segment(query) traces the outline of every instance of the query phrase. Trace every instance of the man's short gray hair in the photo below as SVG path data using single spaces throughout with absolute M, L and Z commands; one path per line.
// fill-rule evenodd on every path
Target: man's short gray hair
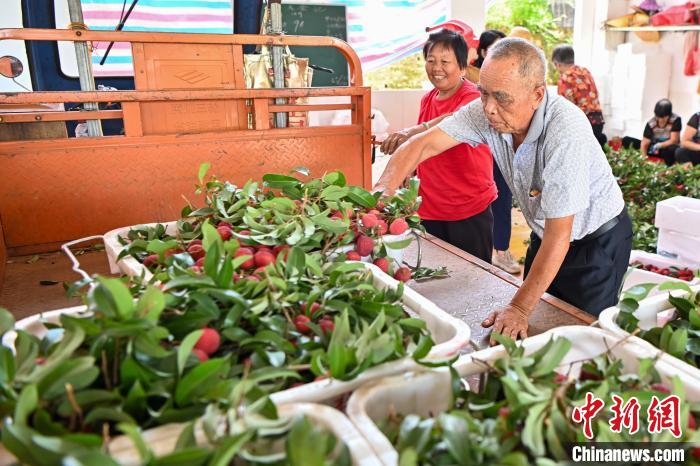
M 508 37 L 498 41 L 489 48 L 487 57 L 492 60 L 515 57 L 519 63 L 518 69 L 520 77 L 528 80 L 536 85 L 545 84 L 545 80 L 547 69 L 547 61 L 544 52 L 538 47 L 523 39 L 514 37 Z

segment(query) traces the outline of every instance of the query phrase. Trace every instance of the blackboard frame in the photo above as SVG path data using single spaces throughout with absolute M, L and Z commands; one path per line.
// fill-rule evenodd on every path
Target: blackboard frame
M 285 34 L 294 35 L 311 35 L 332 36 L 347 41 L 347 5 L 310 4 L 287 2 L 282 2 L 282 10 L 283 30 Z M 349 86 L 349 68 L 346 60 L 338 50 L 328 47 L 290 47 L 293 54 L 299 57 L 306 57 L 310 58 L 310 64 L 333 69 L 335 73 L 331 74 L 318 70 L 314 70 L 312 86 L 317 87 Z M 332 10 L 335 24 L 329 28 L 327 24 L 321 24 L 317 21 L 310 24 L 305 22 L 304 13 L 311 12 L 316 19 L 326 10 Z M 301 12 L 302 18 L 297 17 Z M 342 9 L 342 15 L 338 14 Z

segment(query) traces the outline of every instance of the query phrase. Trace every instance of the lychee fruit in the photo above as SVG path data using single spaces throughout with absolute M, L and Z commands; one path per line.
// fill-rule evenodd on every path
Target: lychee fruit
M 394 278 L 397 280 L 404 282 L 408 282 L 411 278 L 412 274 L 411 270 L 407 267 L 401 267 L 395 271 Z
M 207 355 L 211 355 L 219 348 L 221 341 L 220 335 L 217 330 L 210 328 L 206 327 L 202 329 L 203 333 L 202 334 L 195 345 L 194 348 L 204 351 Z
M 408 229 L 408 225 L 405 219 L 401 218 L 397 218 L 390 224 L 389 229 L 390 234 L 395 235 L 400 235 L 404 233 Z

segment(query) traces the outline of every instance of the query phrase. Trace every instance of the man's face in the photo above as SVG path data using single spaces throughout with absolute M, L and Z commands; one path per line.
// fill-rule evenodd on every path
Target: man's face
M 491 126 L 498 132 L 525 135 L 528 129 L 533 115 L 544 97 L 545 88 L 543 84 L 535 85 L 531 82 L 519 76 L 517 58 L 504 58 L 493 60 L 487 57 L 481 69 L 480 84 L 481 98 L 485 114 Z

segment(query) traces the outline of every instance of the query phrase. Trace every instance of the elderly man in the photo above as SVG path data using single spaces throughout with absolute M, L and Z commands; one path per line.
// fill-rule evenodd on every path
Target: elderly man
M 584 113 L 572 103 L 557 95 L 548 93 L 545 85 L 546 61 L 542 51 L 527 41 L 517 38 L 506 38 L 497 42 L 491 47 L 481 70 L 481 102 L 475 101 L 463 107 L 451 117 L 414 136 L 396 151 L 374 189 L 391 193 L 423 161 L 462 142 L 474 145 L 488 143 L 493 156 L 533 232 L 526 258 L 524 283 L 506 306 L 497 309 L 481 324 L 512 338 L 526 337 L 529 317 L 545 290 L 597 316 L 605 307 L 614 305 L 630 257 L 632 230 L 620 190 Z

